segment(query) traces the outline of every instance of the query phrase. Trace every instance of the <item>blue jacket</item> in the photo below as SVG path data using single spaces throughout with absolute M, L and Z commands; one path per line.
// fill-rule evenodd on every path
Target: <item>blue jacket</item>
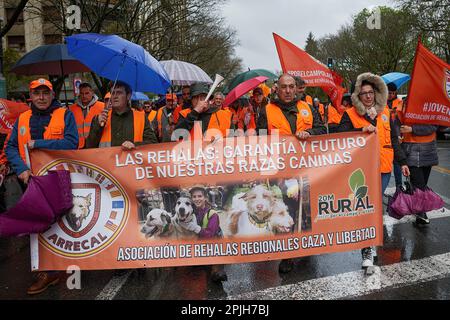
M 65 125 L 64 138 L 59 140 L 44 140 L 43 137 L 44 132 L 50 121 L 51 117 L 51 112 L 62 105 L 57 100 L 53 100 L 51 105 L 47 110 L 42 111 L 33 106 L 31 107 L 32 113 L 30 120 L 30 129 L 31 139 L 35 141 L 34 148 L 37 149 L 64 150 L 78 149 L 78 132 L 76 122 L 73 113 L 67 109 L 65 113 Z M 14 172 L 18 175 L 29 169 L 21 157 L 18 148 L 18 118 L 14 125 L 9 139 L 5 151 L 8 160 Z

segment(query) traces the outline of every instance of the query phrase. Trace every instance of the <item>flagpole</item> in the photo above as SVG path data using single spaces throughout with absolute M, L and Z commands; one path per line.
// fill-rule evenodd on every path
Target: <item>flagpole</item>
M 421 43 L 421 36 L 419 33 L 418 42 L 416 48 L 414 61 L 413 68 L 411 75 L 411 80 L 409 85 L 407 98 L 406 101 L 406 107 L 402 109 L 403 113 L 402 119 L 404 122 L 405 118 L 406 112 L 408 108 L 409 104 L 409 100 L 411 92 L 411 88 L 413 87 L 413 81 L 415 80 L 413 76 L 414 76 L 414 72 L 416 67 L 417 60 L 419 48 L 419 46 Z

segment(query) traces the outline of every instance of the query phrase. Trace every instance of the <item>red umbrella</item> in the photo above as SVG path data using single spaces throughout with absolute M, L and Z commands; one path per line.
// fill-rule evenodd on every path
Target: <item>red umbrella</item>
M 265 81 L 269 79 L 268 77 L 264 76 L 259 76 L 254 78 L 253 78 L 241 83 L 237 86 L 231 91 L 228 94 L 225 99 L 223 104 L 224 106 L 228 106 L 240 97 L 257 87 L 260 84 Z

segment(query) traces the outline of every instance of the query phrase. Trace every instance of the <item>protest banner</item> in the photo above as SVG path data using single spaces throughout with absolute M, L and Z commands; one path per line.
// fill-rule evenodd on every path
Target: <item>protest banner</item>
M 37 175 L 44 175 L 50 170 L 68 169 L 71 173 L 74 208 L 32 243 L 32 270 L 64 270 L 67 266 L 75 264 L 83 270 L 98 269 L 141 268 L 190 265 L 241 263 L 271 260 L 346 251 L 382 244 L 383 236 L 381 190 L 377 136 L 358 133 L 342 133 L 315 137 L 303 141 L 291 136 L 253 136 L 218 139 L 210 143 L 199 140 L 140 146 L 132 151 L 122 151 L 121 147 L 66 151 L 33 150 L 31 154 L 32 172 Z M 201 238 L 180 228 L 180 222 L 195 218 L 189 191 L 200 186 L 206 189 L 211 208 L 219 217 L 222 234 L 220 238 Z
M 403 120 L 405 124 L 432 124 L 442 126 L 450 126 L 450 65 L 441 60 L 427 49 L 419 40 L 416 51 L 415 61 L 410 85 L 407 103 L 403 116 Z

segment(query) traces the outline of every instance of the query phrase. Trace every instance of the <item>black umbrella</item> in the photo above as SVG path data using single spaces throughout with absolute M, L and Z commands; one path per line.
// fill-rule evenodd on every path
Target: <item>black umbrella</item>
M 63 76 L 67 74 L 81 72 L 90 72 L 90 69 L 75 58 L 69 55 L 65 44 L 54 44 L 50 45 L 44 45 L 36 48 L 26 54 L 20 59 L 17 62 L 10 71 L 20 75 L 39 75 L 43 74 Z M 65 93 L 66 93 L 65 81 L 63 81 Z M 67 94 L 66 96 L 66 104 L 67 102 Z

